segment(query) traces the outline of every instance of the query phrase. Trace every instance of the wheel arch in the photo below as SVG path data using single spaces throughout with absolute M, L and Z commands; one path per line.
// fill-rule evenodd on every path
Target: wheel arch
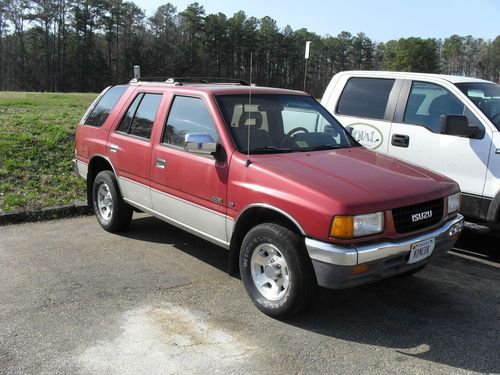
M 89 207 L 93 207 L 92 200 L 92 191 L 95 178 L 99 172 L 106 170 L 112 171 L 115 176 L 117 176 L 115 169 L 110 160 L 106 157 L 102 155 L 94 155 L 90 160 L 88 165 L 87 180 L 86 178 L 87 186 L 87 203 Z M 120 195 L 122 195 L 121 188 L 117 179 L 117 183 Z
M 238 262 L 240 249 L 243 239 L 250 229 L 261 223 L 269 222 L 281 225 L 302 236 L 305 236 L 305 232 L 299 223 L 288 213 L 276 207 L 266 204 L 252 204 L 243 209 L 238 216 L 235 221 L 231 237 L 229 248 L 229 274 L 234 275 L 238 274 L 239 268 Z
M 498 224 L 500 221 L 500 190 L 495 196 L 490 205 L 488 209 L 487 215 L 487 219 L 488 223 L 494 224 Z

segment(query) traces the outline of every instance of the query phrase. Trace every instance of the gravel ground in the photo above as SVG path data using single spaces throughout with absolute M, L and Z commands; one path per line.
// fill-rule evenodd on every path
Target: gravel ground
M 89 217 L 0 227 L 0 374 L 219 374 L 316 374 L 321 373 L 420 374 L 500 373 L 500 269 L 498 237 L 465 234 L 454 252 L 444 255 L 416 276 L 390 279 L 379 283 L 341 291 L 321 290 L 314 306 L 300 317 L 284 322 L 272 319 L 259 312 L 248 299 L 240 281 L 226 274 L 226 251 L 148 216 L 142 215 L 135 219 L 129 231 L 123 235 L 114 235 L 101 230 L 94 217 Z

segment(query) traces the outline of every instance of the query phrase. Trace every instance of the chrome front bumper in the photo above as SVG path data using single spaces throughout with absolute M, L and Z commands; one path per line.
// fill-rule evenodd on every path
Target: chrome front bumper
M 452 248 L 463 228 L 463 216 L 459 214 L 457 216 L 447 221 L 438 228 L 428 232 L 399 241 L 392 241 L 374 242 L 367 244 L 341 246 L 306 238 L 305 242 L 307 250 L 315 268 L 318 283 L 323 286 L 334 288 L 343 288 L 373 281 L 417 268 L 425 264 L 432 258 Z M 431 257 L 412 264 L 407 264 L 412 245 L 433 238 L 435 242 L 435 246 Z M 357 274 L 352 272 L 353 266 L 368 265 L 368 272 Z

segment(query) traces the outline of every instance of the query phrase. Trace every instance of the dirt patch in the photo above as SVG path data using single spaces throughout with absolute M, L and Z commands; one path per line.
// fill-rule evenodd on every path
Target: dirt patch
M 79 365 L 89 373 L 124 374 L 226 373 L 248 373 L 255 365 L 255 356 L 256 348 L 241 341 L 242 340 L 215 326 L 201 315 L 179 307 L 166 305 L 161 307 L 149 307 L 127 312 L 124 316 L 121 335 L 110 342 L 99 342 L 96 346 L 86 349 L 78 358 Z

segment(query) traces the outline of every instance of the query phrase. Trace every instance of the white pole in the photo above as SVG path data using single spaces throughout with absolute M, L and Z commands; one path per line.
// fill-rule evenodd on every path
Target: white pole
M 306 43 L 305 52 L 305 57 L 306 61 L 308 58 L 309 60 L 310 48 L 311 41 L 307 41 Z
M 304 78 L 304 82 L 303 91 L 306 91 L 307 71 L 308 61 L 310 53 L 310 49 L 311 41 L 306 41 L 305 54 L 305 65 Z

